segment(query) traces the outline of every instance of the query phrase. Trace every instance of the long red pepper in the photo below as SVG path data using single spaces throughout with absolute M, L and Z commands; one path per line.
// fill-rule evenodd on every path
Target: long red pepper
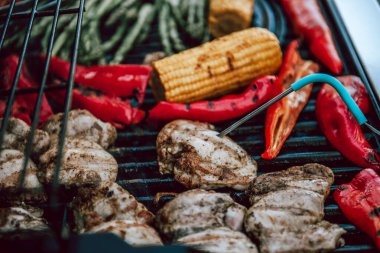
M 12 106 L 12 116 L 24 120 L 26 123 L 31 124 L 31 117 L 33 117 L 35 105 L 38 96 L 35 92 L 34 94 L 17 95 L 14 102 Z M 0 66 L 1 70 L 0 75 L 0 87 L 5 90 L 10 90 L 12 86 L 16 71 L 19 60 L 19 57 L 15 55 L 10 55 L 1 61 Z M 37 83 L 32 79 L 26 66 L 23 64 L 21 71 L 19 79 L 17 88 L 28 88 L 39 87 Z M 41 105 L 39 119 L 41 123 L 45 122 L 53 113 L 51 108 L 44 94 Z M 0 101 L 0 115 L 3 116 L 6 106 L 6 101 Z
M 112 66 L 97 66 L 89 67 L 77 66 L 74 80 L 80 87 L 74 89 L 72 96 L 72 108 L 77 108 L 86 109 L 92 112 L 99 119 L 109 122 L 120 129 L 126 125 L 139 123 L 145 116 L 145 112 L 137 108 L 142 103 L 149 78 L 151 72 L 151 68 L 147 66 L 131 65 L 114 65 Z M 62 79 L 67 79 L 69 74 L 70 63 L 58 58 L 53 58 L 48 72 Z M 59 103 L 64 104 L 65 91 L 50 91 L 48 94 L 53 97 Z
M 380 157 L 370 145 L 366 139 L 358 123 L 336 91 L 329 85 L 325 84 L 322 88 L 318 96 L 316 104 L 316 112 L 317 118 L 320 128 L 332 145 L 340 151 L 343 155 L 354 163 L 363 168 L 371 168 L 380 171 Z M 359 78 L 355 76 L 338 77 L 338 78 L 346 88 L 365 115 L 370 110 L 370 104 L 368 95 L 363 84 Z
M 380 250 L 380 177 L 373 169 L 364 169 L 354 177 L 350 183 L 341 185 L 338 188 L 334 193 L 334 198 L 337 203 L 344 214 L 349 220 L 363 231 L 372 237 L 375 242 L 378 249 Z
M 339 74 L 342 70 L 342 63 L 334 44 L 331 31 L 322 14 L 319 6 L 316 0 L 281 0 L 282 6 L 292 21 L 296 31 L 308 41 L 310 50 L 315 56 L 335 74 Z
M 299 115 L 308 101 L 312 89 L 312 85 L 309 85 L 296 92 L 294 92 L 289 95 L 268 108 L 266 115 L 265 130 L 266 149 L 262 156 L 265 159 L 272 159 L 276 157 L 280 151 L 284 143 L 293 129 Z M 298 51 L 298 41 L 293 41 L 289 46 L 286 52 L 279 76 L 274 84 L 274 92 L 278 94 L 289 88 L 292 83 L 305 76 L 319 71 L 319 66 L 315 63 L 311 61 L 306 61 L 302 59 Z
M 152 69 L 148 66 L 142 65 L 120 65 L 94 66 L 88 67 L 77 65 L 74 79 L 75 83 L 80 84 L 80 85 L 102 91 L 105 95 L 119 97 L 126 97 L 135 96 L 141 104 L 142 103 L 149 78 Z M 59 58 L 53 57 L 50 63 L 49 72 L 62 79 L 67 79 L 69 75 L 70 63 Z
M 242 116 L 266 102 L 272 97 L 272 92 L 273 84 L 276 79 L 274 76 L 264 76 L 253 81 L 243 93 L 236 95 L 228 95 L 213 101 L 200 101 L 188 104 L 160 101 L 154 108 L 150 110 L 148 119 L 152 121 L 160 121 L 165 122 L 177 119 L 182 119 L 195 120 L 209 122 L 218 122 L 236 118 Z

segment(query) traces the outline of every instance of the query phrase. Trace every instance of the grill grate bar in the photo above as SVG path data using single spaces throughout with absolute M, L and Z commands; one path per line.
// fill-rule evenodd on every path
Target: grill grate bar
M 37 18 L 42 17 L 51 16 L 55 15 L 55 10 L 49 10 L 45 11 L 36 11 L 35 16 Z M 59 15 L 68 14 L 73 14 L 78 13 L 79 10 L 80 12 L 79 8 L 69 8 L 65 9 L 60 9 L 59 11 Z M 14 20 L 19 19 L 24 19 L 28 17 L 29 13 L 27 12 L 19 12 L 11 15 Z M 0 16 L 0 21 L 6 18 L 5 16 Z M 59 0 L 56 2 L 58 3 Z
M 3 118 L 1 125 L 0 138 L 0 144 L 2 144 L 4 140 L 5 133 L 8 126 L 9 120 L 10 119 L 12 106 L 15 98 L 15 92 L 17 88 L 18 83 L 21 72 L 22 65 L 24 61 L 25 56 L 32 29 L 36 11 L 37 10 L 38 0 L 34 0 L 33 7 L 30 13 L 30 17 L 26 34 L 24 38 L 24 40 L 21 53 L 20 55 L 18 64 L 15 75 L 12 85 L 11 91 L 7 102 L 6 109 L 4 113 Z M 2 148 L 1 146 L 0 149 Z
M 54 174 L 51 189 L 49 196 L 50 211 L 53 216 L 60 213 L 59 197 L 58 193 L 59 189 L 59 175 L 61 166 L 62 158 L 64 155 L 64 149 L 65 137 L 67 126 L 68 114 L 71 106 L 72 92 L 74 84 L 74 76 L 77 62 L 80 36 L 83 18 L 83 14 L 84 10 L 85 0 L 80 0 L 79 11 L 77 19 L 76 29 L 73 48 L 72 51 L 71 63 L 69 73 L 67 85 L 66 96 L 65 101 L 64 112 L 60 129 L 57 154 L 58 153 L 54 170 Z M 63 228 L 58 220 L 54 220 L 56 221 L 54 225 L 57 231 Z
M 36 103 L 34 110 L 34 114 L 32 123 L 25 150 L 24 152 L 25 156 L 22 172 L 20 176 L 19 185 L 20 190 L 23 185 L 25 180 L 26 172 L 29 161 L 28 157 L 30 157 L 31 152 L 32 148 L 34 135 L 37 128 L 38 127 L 40 110 L 46 84 L 50 62 L 51 57 L 54 43 L 55 35 L 59 17 L 61 4 L 62 0 L 58 0 L 56 6 L 50 36 L 49 43 L 43 75 Z
M 13 11 L 15 4 L 16 0 L 12 0 L 11 4 L 9 6 L 8 15 L 7 13 L 5 24 L 4 22 L 3 29 L 0 40 L 0 51 L 2 47 L 5 39 L 6 34 L 9 24 Z

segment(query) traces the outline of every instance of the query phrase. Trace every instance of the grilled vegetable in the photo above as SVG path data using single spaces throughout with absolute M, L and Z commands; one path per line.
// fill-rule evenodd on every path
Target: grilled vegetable
M 160 60 L 153 63 L 155 73 L 153 83 L 153 89 L 156 99 L 177 102 L 190 102 L 198 100 L 220 96 L 246 86 L 254 79 L 260 76 L 275 73 L 280 66 L 282 61 L 282 55 L 278 39 L 272 33 L 265 29 L 259 28 L 251 28 L 215 40 L 200 46 Z
M 233 0 L 235 1 L 227 0 L 210 0 L 209 26 L 211 33 L 214 37 L 220 37 L 229 34 L 233 32 L 242 30 L 250 26 L 253 13 L 254 0 Z
M 379 212 L 380 202 L 380 177 L 373 169 L 365 169 L 356 175 L 351 182 L 340 186 L 338 188 L 334 193 L 334 198 L 337 203 L 344 214 L 349 220 L 363 231 L 372 237 L 375 242 L 378 249 L 380 250 L 380 216 Z
M 308 85 L 300 90 L 289 95 L 268 108 L 266 115 L 265 129 L 266 149 L 262 156 L 265 159 L 272 159 L 276 157 L 280 151 L 284 143 L 292 131 L 299 115 L 308 101 L 312 89 L 312 85 Z M 279 76 L 274 85 L 274 92 L 278 94 L 289 88 L 292 83 L 303 77 L 319 71 L 319 66 L 315 63 L 311 61 L 306 61 L 302 59 L 298 51 L 298 41 L 293 41 L 287 49 L 284 61 Z
M 296 31 L 302 35 L 308 41 L 310 50 L 315 56 L 335 74 L 339 74 L 342 70 L 342 64 L 334 44 L 330 30 L 323 16 L 316 0 L 281 0 L 282 5 L 293 23 Z
M 275 78 L 274 76 L 264 76 L 252 82 L 250 86 L 242 93 L 238 95 L 227 95 L 217 100 L 211 101 L 201 101 L 188 104 L 162 101 L 157 104 L 153 109 L 149 111 L 149 119 L 152 121 L 161 121 L 166 122 L 178 119 L 184 119 L 208 122 L 218 122 L 235 118 L 242 116 L 266 102 L 272 97 L 272 89 Z
M 325 84 L 322 88 L 318 96 L 316 104 L 316 113 L 318 122 L 322 131 L 333 146 L 339 150 L 343 155 L 354 163 L 363 168 L 371 168 L 380 171 L 380 157 L 367 141 L 358 123 L 334 88 L 327 84 Z M 368 113 L 370 108 L 369 98 L 363 84 L 359 78 L 355 76 L 338 77 L 338 78 L 346 88 L 355 101 L 363 112 L 364 113 Z
M 138 123 L 144 118 L 145 112 L 138 109 L 138 105 L 143 99 L 151 68 L 147 66 L 121 65 L 114 65 L 112 66 L 97 66 L 89 67 L 77 66 L 77 70 L 74 79 L 75 83 L 80 84 L 81 88 L 74 88 L 72 95 L 72 105 L 73 109 L 85 109 L 89 111 L 101 120 L 108 122 L 121 129 L 125 125 Z M 63 79 L 67 79 L 70 63 L 54 57 L 52 57 L 49 72 Z M 52 91 L 47 93 L 54 98 L 57 103 L 64 104 L 65 91 Z
M 35 103 L 36 103 L 39 94 L 24 94 L 16 97 L 15 101 L 12 106 L 11 114 L 15 117 L 21 119 L 27 123 L 31 125 L 31 120 L 34 114 Z M 19 57 L 15 55 L 10 55 L 1 61 L 0 66 L 1 71 L 0 74 L 0 87 L 5 90 L 9 90 L 11 89 L 16 72 L 18 63 L 19 61 Z M 32 79 L 26 66 L 23 64 L 21 71 L 18 84 L 18 88 L 27 88 L 40 87 Z M 53 113 L 51 108 L 45 96 L 43 95 L 41 104 L 40 109 L 39 119 L 41 123 L 45 122 Z M 5 111 L 6 107 L 6 100 L 0 100 L 0 117 L 2 117 Z

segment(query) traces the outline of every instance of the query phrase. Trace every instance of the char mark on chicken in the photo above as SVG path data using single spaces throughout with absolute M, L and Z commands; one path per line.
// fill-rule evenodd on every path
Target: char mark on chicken
M 164 127 L 160 132 L 157 138 L 157 146 L 159 169 L 162 174 L 168 173 L 173 174 L 176 180 L 188 188 L 201 188 L 208 189 L 228 187 L 238 190 L 246 189 L 252 179 L 256 177 L 257 165 L 255 161 L 238 145 L 228 137 L 220 138 L 212 125 L 206 123 L 196 122 L 185 120 L 175 120 Z
M 198 189 L 194 189 L 179 194 L 156 213 L 155 224 L 161 235 L 170 241 L 177 239 L 181 237 L 209 229 L 213 228 L 226 227 L 236 231 L 241 231 L 243 226 L 243 222 L 246 209 L 245 207 L 233 201 L 233 200 L 228 194 Z

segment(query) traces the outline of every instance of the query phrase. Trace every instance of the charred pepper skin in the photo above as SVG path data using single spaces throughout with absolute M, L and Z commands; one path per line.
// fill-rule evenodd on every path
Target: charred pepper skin
M 253 81 L 242 94 L 227 95 L 217 100 L 209 101 L 200 101 L 187 104 L 161 101 L 154 108 L 149 111 L 148 121 L 152 122 L 168 122 L 177 119 L 183 119 L 201 121 L 213 123 L 227 120 L 237 118 L 246 114 L 252 110 L 258 107 L 274 96 L 272 90 L 276 77 L 274 76 L 264 76 Z
M 145 93 L 151 71 L 151 67 L 143 65 L 116 65 L 94 66 L 88 67 L 77 65 L 74 79 L 76 84 L 102 91 L 105 95 L 117 97 L 127 97 L 134 96 L 138 99 L 139 103 L 142 103 Z M 69 75 L 70 63 L 59 58 L 53 57 L 51 60 L 49 68 L 49 72 L 66 81 Z
M 317 0 L 280 0 L 285 11 L 288 15 L 294 26 L 296 31 L 308 41 L 310 50 L 323 64 L 327 66 L 329 70 L 335 74 L 341 73 L 342 69 L 342 62 L 335 47 L 331 31 L 327 23 L 322 14 L 319 6 Z
M 308 101 L 312 90 L 312 85 L 308 85 L 296 92 L 294 92 L 269 107 L 266 114 L 265 131 L 266 148 L 264 152 L 261 156 L 265 159 L 273 159 L 277 156 L 286 140 L 291 133 L 295 125 L 299 115 Z M 289 88 L 292 83 L 305 76 L 318 72 L 319 66 L 315 63 L 311 61 L 306 61 L 302 59 L 298 51 L 299 43 L 297 40 L 290 43 L 290 44 L 286 52 L 284 60 L 278 77 L 274 84 L 273 90 L 276 96 Z
M 378 249 L 380 250 L 380 177 L 373 169 L 364 169 L 356 175 L 350 183 L 340 185 L 334 193 L 334 198 L 337 203 L 344 214 L 349 220 L 367 234 L 372 237 Z
M 317 120 L 322 131 L 331 144 L 343 154 L 348 159 L 360 167 L 365 168 L 371 168 L 380 172 L 380 157 L 367 141 L 360 126 L 334 88 L 325 83 L 319 93 L 316 103 L 316 110 Z M 345 76 L 337 78 L 346 88 L 364 114 L 368 113 L 370 109 L 370 103 L 368 95 L 363 84 L 359 78 L 355 76 Z
M 14 102 L 12 106 L 12 116 L 20 119 L 24 121 L 28 124 L 31 125 L 31 120 L 34 114 L 34 110 L 38 95 L 35 93 L 33 94 L 17 95 Z M 8 90 L 12 89 L 13 80 L 14 80 L 19 60 L 19 57 L 15 55 L 10 55 L 1 61 L 0 66 L 1 70 L 0 77 L 0 85 L 1 89 Z M 25 64 L 21 67 L 21 73 L 19 77 L 17 88 L 28 88 L 39 87 L 39 85 L 34 81 L 30 75 L 28 70 Z M 51 108 L 44 94 L 43 96 L 40 108 L 39 121 L 40 124 L 44 123 L 53 113 Z M 0 103 L 0 112 L 1 118 L 4 113 L 6 108 L 6 101 L 2 100 Z
M 72 98 L 72 109 L 87 109 L 95 116 L 103 121 L 108 122 L 118 128 L 123 128 L 127 125 L 133 124 L 137 124 L 145 118 L 145 112 L 139 109 L 138 105 L 142 103 L 151 71 L 150 66 L 128 65 L 112 65 L 108 66 L 95 66 L 91 67 L 77 66 L 74 82 L 81 87 L 73 89 Z M 61 79 L 67 79 L 69 74 L 70 63 L 58 58 L 53 57 L 50 64 L 49 73 Z M 47 93 L 57 102 L 63 104 L 66 93 L 65 91 L 51 91 Z M 136 102 L 131 102 L 134 97 Z

